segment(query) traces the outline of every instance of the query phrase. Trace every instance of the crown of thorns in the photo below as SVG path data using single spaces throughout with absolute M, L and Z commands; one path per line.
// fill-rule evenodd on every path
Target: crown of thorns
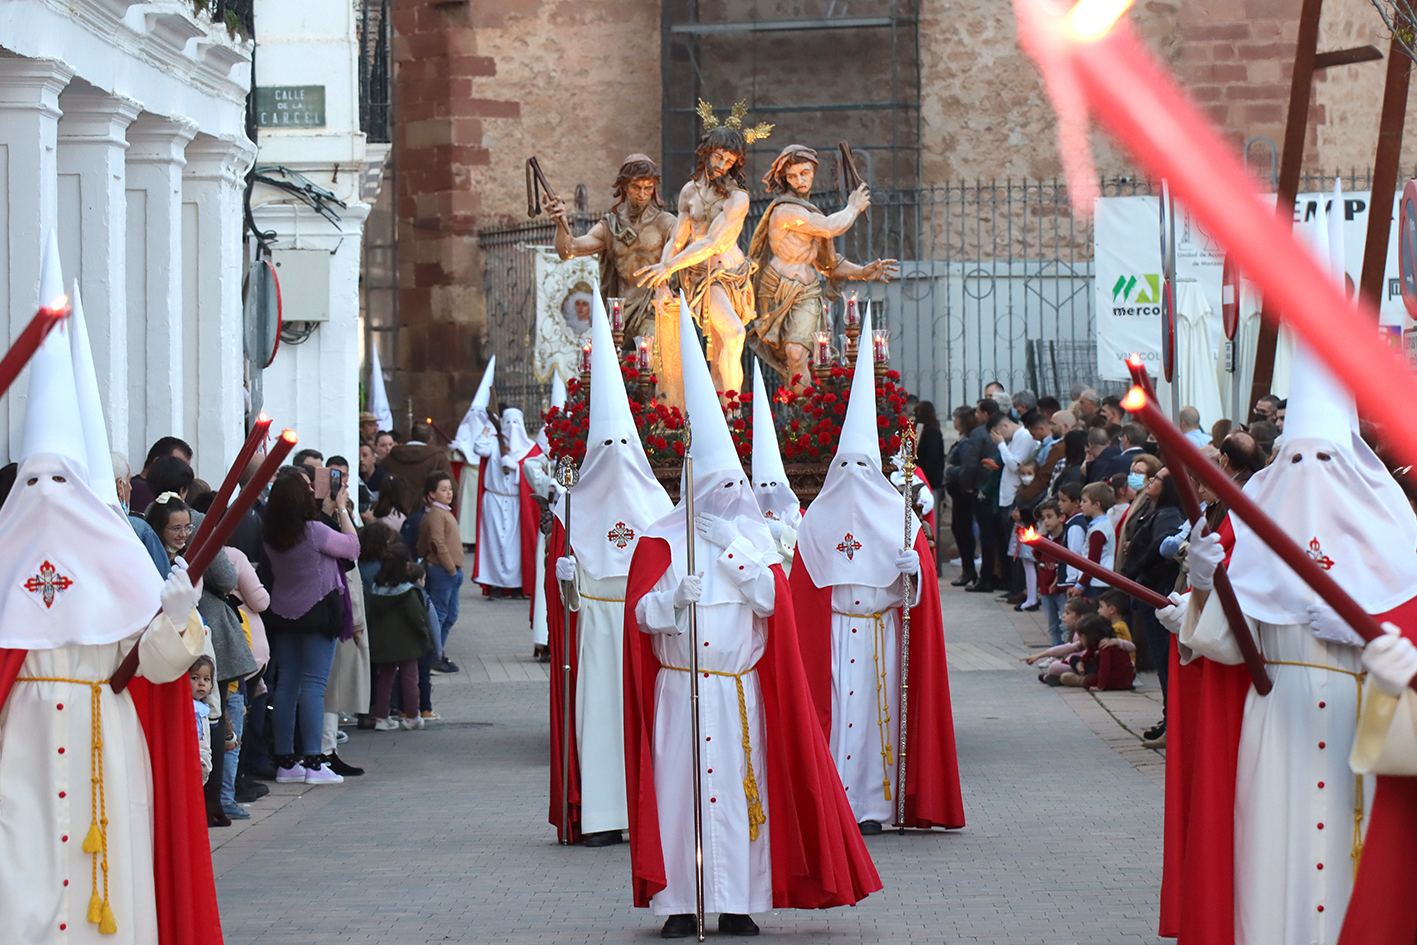
M 730 115 L 722 124 L 726 127 L 741 132 L 748 144 L 769 137 L 774 125 L 762 122 L 750 128 L 745 128 L 743 122 L 747 115 L 746 101 L 740 101 L 732 107 Z M 720 123 L 714 113 L 713 105 L 703 99 L 699 99 L 697 110 L 705 131 L 718 127 Z

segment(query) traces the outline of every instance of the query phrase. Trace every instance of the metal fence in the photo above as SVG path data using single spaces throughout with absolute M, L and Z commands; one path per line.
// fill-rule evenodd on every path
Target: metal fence
M 844 257 L 863 264 L 881 256 L 900 260 L 900 277 L 889 283 L 846 283 L 843 294 L 870 300 L 874 324 L 890 329 L 892 366 L 901 372 L 905 387 L 941 410 L 976 400 L 991 380 L 1011 391 L 1026 387 L 1066 402 L 1072 386 L 1082 383 L 1107 393 L 1120 392 L 1123 384 L 1098 380 L 1095 341 L 1092 226 L 1072 214 L 1065 183 L 1054 181 L 961 182 L 926 189 L 873 191 L 871 210 L 837 241 Z M 479 235 L 485 258 L 490 351 L 498 354 L 498 394 L 526 409 L 538 409 L 548 391 L 531 373 L 530 349 L 534 342 L 534 260 L 527 246 L 550 244 L 554 230 L 549 221 L 487 229 Z M 1151 182 L 1126 178 L 1101 181 L 1103 196 L 1152 195 Z M 740 240 L 744 247 L 771 198 L 755 197 Z M 841 207 L 840 194 L 816 195 L 817 204 L 827 213 Z M 842 331 L 844 300 L 832 304 L 833 338 Z M 1301 192 L 1331 187 L 1332 178 L 1305 178 Z M 1367 187 L 1367 177 L 1357 172 L 1342 175 L 1351 190 Z M 583 214 L 576 219 L 576 232 L 583 232 L 597 217 Z

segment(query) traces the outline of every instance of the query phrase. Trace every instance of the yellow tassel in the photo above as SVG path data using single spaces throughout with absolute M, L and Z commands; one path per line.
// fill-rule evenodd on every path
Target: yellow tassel
M 886 765 L 894 765 L 893 752 L 891 747 L 888 743 L 885 748 Z
M 102 906 L 102 918 L 99 924 L 99 933 L 108 935 L 115 934 L 117 930 L 116 922 L 108 903 L 105 901 Z
M 99 923 L 102 917 L 102 901 L 95 891 L 91 896 L 88 907 L 87 917 L 87 921 L 91 923 Z
M 83 852 L 93 854 L 102 851 L 102 838 L 97 825 L 93 824 L 87 834 L 82 846 Z M 95 918 L 89 921 L 97 921 Z
M 884 799 L 889 802 L 892 798 L 891 796 L 890 783 L 889 779 L 883 780 L 884 792 Z

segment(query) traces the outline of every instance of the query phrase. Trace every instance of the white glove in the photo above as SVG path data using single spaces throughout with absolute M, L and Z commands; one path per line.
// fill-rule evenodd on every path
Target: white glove
M 199 580 L 194 588 L 187 573 L 187 564 L 183 558 L 178 557 L 160 593 L 160 597 L 162 612 L 179 631 L 186 628 L 191 614 L 201 596 L 203 583 Z
M 1316 637 L 1322 640 L 1362 648 L 1366 643 L 1327 602 L 1319 601 L 1308 606 L 1307 611 L 1308 619 Z
M 555 569 L 556 576 L 558 581 L 567 582 L 573 581 L 575 577 L 576 565 L 576 559 L 573 557 L 559 557 L 556 562 Z
M 509 455 L 503 455 L 500 460 L 502 468 L 507 471 L 514 471 L 518 469 L 518 462 Z
M 692 603 L 696 603 L 700 600 L 702 592 L 702 574 L 685 576 L 680 582 L 674 593 L 673 604 L 676 609 L 682 609 Z
M 1218 534 L 1202 535 L 1205 525 L 1202 520 L 1197 522 L 1191 534 L 1187 558 L 1191 586 L 1197 590 L 1212 591 L 1215 571 L 1223 560 L 1225 553 Z
M 1173 591 L 1168 598 L 1172 603 L 1169 607 L 1159 609 L 1155 612 L 1158 620 L 1171 634 L 1178 634 L 1184 621 L 1189 601 L 1189 595 L 1183 596 Z
M 1402 636 L 1399 629 L 1391 623 L 1382 623 L 1384 635 L 1366 644 L 1362 656 L 1362 661 L 1376 687 L 1390 696 L 1399 697 L 1417 672 L 1417 649 L 1411 641 Z
M 784 526 L 783 521 L 776 519 L 767 519 L 766 521 L 770 534 L 774 541 L 780 541 Z
M 729 520 L 706 513 L 698 513 L 695 518 L 696 532 L 709 543 L 725 549 L 739 536 L 739 532 Z
M 895 560 L 895 565 L 898 571 L 903 574 L 918 574 L 920 569 L 920 562 L 918 552 L 911 550 L 902 550 L 897 556 Z

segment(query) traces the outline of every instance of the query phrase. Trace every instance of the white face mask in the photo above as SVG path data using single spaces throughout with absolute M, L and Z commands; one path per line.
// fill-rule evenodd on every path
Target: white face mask
M 1025 485 L 1030 484 L 1035 478 L 1033 474 L 1020 474 L 1020 482 Z

